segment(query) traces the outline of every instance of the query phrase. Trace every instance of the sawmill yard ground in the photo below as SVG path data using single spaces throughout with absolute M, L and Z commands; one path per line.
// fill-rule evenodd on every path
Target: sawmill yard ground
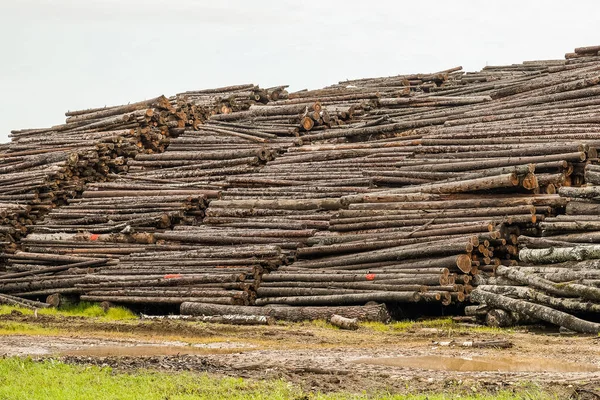
M 267 326 L 238 326 L 167 320 L 158 321 L 140 320 L 124 309 L 112 309 L 106 313 L 96 306 L 86 306 L 64 312 L 43 310 L 34 315 L 33 311 L 3 306 L 0 310 L 0 380 L 0 399 L 74 398 L 83 399 L 136 399 L 255 398 L 259 399 L 376 398 L 445 399 L 449 398 L 502 399 L 516 398 L 531 399 L 557 398 L 593 399 L 600 393 L 600 357 L 599 338 L 592 336 L 564 336 L 547 331 L 503 330 L 457 324 L 450 319 L 391 323 L 363 323 L 357 331 L 340 330 L 324 322 L 283 323 Z M 504 349 L 462 347 L 462 341 L 506 340 L 514 345 Z

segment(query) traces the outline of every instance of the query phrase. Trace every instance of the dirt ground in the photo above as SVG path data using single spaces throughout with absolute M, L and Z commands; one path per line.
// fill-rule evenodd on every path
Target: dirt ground
M 69 363 L 109 366 L 118 371 L 128 371 L 143 368 L 177 371 L 184 370 L 255 379 L 282 378 L 300 385 L 306 390 L 327 392 L 332 391 L 366 392 L 386 391 L 397 393 L 424 391 L 493 391 L 501 389 L 518 389 L 534 384 L 555 392 L 562 398 L 600 398 L 600 342 L 597 336 L 564 336 L 552 332 L 535 333 L 524 331 L 496 331 L 458 326 L 438 328 L 422 327 L 418 324 L 401 331 L 387 331 L 367 326 L 355 331 L 341 331 L 322 324 L 286 324 L 267 326 L 232 326 L 172 321 L 96 322 L 80 318 L 12 315 L 0 317 L 0 325 L 8 323 L 27 327 L 34 334 L 13 334 L 5 329 L 0 337 L 0 355 L 59 359 Z M 511 348 L 487 348 L 465 347 L 461 344 L 468 340 L 478 343 L 493 340 L 504 340 L 512 344 Z

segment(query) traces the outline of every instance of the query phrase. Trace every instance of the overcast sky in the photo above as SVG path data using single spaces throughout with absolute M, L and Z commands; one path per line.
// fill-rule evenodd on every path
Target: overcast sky
M 478 70 L 487 65 L 510 64 L 525 60 L 562 58 L 575 47 L 600 44 L 600 1 L 468 1 L 464 0 L 362 1 L 345 0 L 333 1 L 241 0 L 237 1 L 151 0 L 0 0 L 0 142 L 6 142 L 11 129 L 41 127 L 64 123 L 64 111 L 133 102 L 163 94 L 168 95 L 189 90 L 253 82 L 264 87 L 289 84 L 291 90 L 316 88 L 346 79 L 435 71 L 461 65 L 467 70 Z

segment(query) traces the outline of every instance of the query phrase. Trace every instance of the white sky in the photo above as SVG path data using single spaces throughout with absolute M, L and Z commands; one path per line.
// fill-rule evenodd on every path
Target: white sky
M 162 94 L 169 95 L 182 91 L 244 83 L 255 83 L 264 87 L 289 84 L 291 90 L 320 87 L 346 79 L 418 72 L 431 72 L 461 65 L 467 70 L 478 70 L 487 65 L 509 64 L 534 59 L 558 59 L 575 47 L 600 44 L 600 1 L 486 1 L 468 0 L 358 1 L 240 0 L 236 1 L 152 0 L 0 0 L 0 142 L 6 142 L 11 129 L 42 127 L 63 123 L 66 110 L 134 102 Z

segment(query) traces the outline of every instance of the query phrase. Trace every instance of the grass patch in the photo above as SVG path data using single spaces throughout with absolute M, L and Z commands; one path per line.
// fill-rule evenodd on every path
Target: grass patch
M 556 399 L 556 397 L 541 391 L 536 387 L 517 387 L 512 391 L 502 391 L 491 394 L 454 394 L 450 393 L 400 394 L 383 393 L 377 394 L 363 394 L 335 393 L 327 394 L 306 392 L 295 386 L 282 380 L 272 380 L 250 381 L 239 378 L 222 378 L 209 375 L 186 372 L 175 373 L 140 371 L 133 373 L 116 373 L 109 368 L 74 366 L 55 361 L 36 362 L 32 360 L 13 357 L 0 360 L 0 400 L 35 400 L 39 399 L 68 400 L 74 399 L 83 400 L 127 400 L 142 399 L 146 400 L 237 399 L 255 399 L 336 400 L 347 399 L 432 400 L 461 399 L 465 400 Z
M 304 326 L 321 328 L 322 329 L 326 329 L 339 330 L 340 328 L 336 326 L 332 325 L 332 324 L 325 320 L 312 320 L 310 321 L 305 321 L 301 323 Z
M 379 322 L 366 322 L 359 324 L 362 326 L 378 332 L 404 332 L 410 330 L 425 328 L 434 328 L 442 330 L 450 330 L 457 329 L 458 325 L 450 318 L 438 318 L 434 319 L 419 321 L 406 320 L 402 321 L 398 321 L 387 324 Z
M 468 332 L 482 333 L 497 334 L 512 334 L 515 332 L 514 329 L 510 328 L 500 328 L 484 326 L 478 326 L 480 327 L 476 327 L 468 328 Z M 461 328 L 461 329 L 466 330 L 467 328 Z
M 79 302 L 78 304 L 57 308 L 37 309 L 37 315 L 44 315 L 72 317 L 85 317 L 100 318 L 109 321 L 116 321 L 137 319 L 138 317 L 131 311 L 123 307 L 111 307 L 106 311 L 97 304 L 86 302 Z M 34 311 L 29 309 L 5 305 L 0 305 L 0 314 L 9 314 L 14 310 L 18 311 L 26 315 L 33 315 Z
M 387 333 L 404 332 L 421 329 L 434 328 L 444 333 L 450 334 L 461 333 L 485 333 L 494 334 L 513 333 L 513 329 L 497 328 L 482 326 L 466 327 L 457 323 L 450 318 L 434 318 L 429 320 L 414 321 L 410 320 L 398 321 L 387 324 L 379 322 L 364 322 L 359 325 L 373 331 Z
M 60 330 L 27 323 L 16 322 L 12 321 L 0 321 L 0 335 L 13 335 L 17 334 L 22 335 L 52 335 L 57 334 L 61 332 Z
M 433 319 L 425 320 L 417 322 L 420 327 L 427 328 L 451 329 L 453 329 L 458 325 L 450 318 L 435 318 Z
M 385 332 L 390 332 L 392 329 L 390 324 L 386 324 L 379 322 L 361 322 L 359 327 L 364 327 L 369 329 L 373 331 L 387 333 Z
M 110 368 L 86 367 L 73 366 L 54 361 L 36 362 L 26 359 L 11 358 L 0 361 L 0 398 L 8 400 L 33 400 L 38 399 L 69 400 L 73 399 L 84 400 L 99 400 L 103 399 L 126 400 L 143 399 L 147 400 L 228 399 L 289 399 L 297 397 L 301 394 L 297 389 L 282 381 L 274 381 L 253 383 L 237 378 L 213 378 L 206 374 L 149 372 L 143 371 L 133 374 L 114 374 Z

